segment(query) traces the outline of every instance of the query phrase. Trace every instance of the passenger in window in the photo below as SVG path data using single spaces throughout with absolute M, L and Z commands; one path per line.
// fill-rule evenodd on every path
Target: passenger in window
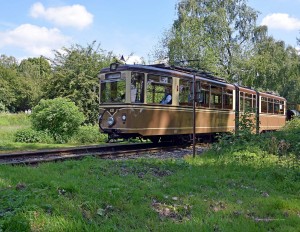
M 131 102 L 135 102 L 136 100 L 137 93 L 137 89 L 135 85 L 133 84 L 131 84 Z
M 164 98 L 159 102 L 162 104 L 171 104 L 172 102 L 171 88 L 170 87 L 166 87 L 165 90 L 165 94 Z

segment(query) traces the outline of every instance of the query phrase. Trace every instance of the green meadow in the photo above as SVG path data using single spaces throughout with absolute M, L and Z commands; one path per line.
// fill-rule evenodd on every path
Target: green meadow
M 211 150 L 194 158 L 187 156 L 183 159 L 159 159 L 143 158 L 127 160 L 104 160 L 96 158 L 86 158 L 82 160 L 40 164 L 36 166 L 20 166 L 0 165 L 0 231 L 187 231 L 299 231 L 300 225 L 300 178 L 299 159 L 293 154 L 288 153 L 272 154 L 262 148 L 263 139 L 258 138 L 247 142 L 247 146 L 240 143 L 229 145 L 224 149 L 219 149 L 222 144 L 214 146 Z M 22 144 L 12 143 L 12 133 L 21 125 L 30 127 L 30 122 L 25 117 L 19 125 L 1 119 L 1 128 L 6 128 L 6 133 L 1 130 L 4 140 L 0 142 L 3 149 L 18 146 L 23 149 Z

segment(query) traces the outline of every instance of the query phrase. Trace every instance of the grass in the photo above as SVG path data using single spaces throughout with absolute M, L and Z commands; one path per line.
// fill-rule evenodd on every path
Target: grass
M 0 228 L 5 231 L 185 231 L 296 231 L 300 226 L 300 182 L 299 167 L 292 167 L 289 158 L 284 159 L 273 156 L 253 158 L 253 154 L 245 154 L 243 159 L 238 158 L 237 153 L 233 158 L 228 155 L 220 156 L 207 154 L 196 158 L 187 157 L 183 160 L 166 160 L 144 159 L 120 161 L 111 161 L 89 158 L 79 161 L 69 161 L 61 163 L 52 163 L 42 164 L 37 167 L 22 167 L 2 166 L 0 170 Z
M 15 133 L 19 130 L 30 128 L 31 126 L 30 116 L 26 114 L 22 113 L 18 114 L 12 114 L 0 113 L 0 153 L 5 153 L 10 151 L 27 150 L 33 150 L 53 148 L 66 147 L 81 145 L 92 144 L 99 144 L 106 140 L 106 138 L 98 132 L 98 127 L 87 126 L 81 127 L 78 134 L 76 134 L 72 137 L 68 143 L 62 144 L 52 143 L 54 144 L 44 143 L 27 143 L 15 142 Z
M 117 161 L 88 158 L 78 161 L 70 161 L 55 163 L 47 163 L 32 167 L 28 166 L 0 166 L 0 231 L 173 231 L 299 231 L 300 225 L 300 169 L 297 154 L 299 142 L 298 131 L 283 135 L 286 149 L 282 149 L 283 137 L 254 137 L 246 141 L 222 140 L 208 152 L 194 159 L 189 155 L 182 160 L 170 159 L 163 160 L 151 159 L 121 160 Z M 28 146 L 42 148 L 44 144 L 25 144 L 13 142 L 13 134 L 19 128 L 31 127 L 27 115 L 11 116 L 17 118 L 6 120 L 12 115 L 0 117 L 0 130 L 1 136 L 0 149 L 24 149 Z M 84 133 L 89 134 L 92 128 L 86 128 Z M 57 146 L 57 144 L 51 144 L 47 146 Z

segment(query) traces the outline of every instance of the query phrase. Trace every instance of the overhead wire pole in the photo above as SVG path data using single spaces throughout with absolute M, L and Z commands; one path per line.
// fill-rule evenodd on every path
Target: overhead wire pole
M 194 71 L 193 76 L 193 158 L 195 158 L 196 152 L 195 146 L 196 140 L 196 75 Z
M 193 98 L 192 96 L 193 104 L 193 137 L 193 158 L 195 158 L 196 152 L 195 146 L 196 142 L 196 75 L 197 71 L 195 69 L 193 72 Z M 179 63 L 194 62 L 198 61 L 197 62 L 201 61 L 198 59 L 194 59 L 192 60 L 183 60 L 176 62 Z

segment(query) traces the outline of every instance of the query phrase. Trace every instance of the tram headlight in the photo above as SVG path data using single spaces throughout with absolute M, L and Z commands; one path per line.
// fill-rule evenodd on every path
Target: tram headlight
M 126 115 L 124 113 L 122 116 L 122 121 L 125 122 L 126 120 Z
M 113 117 L 109 117 L 107 122 L 109 126 L 113 126 L 115 122 L 114 118 Z

